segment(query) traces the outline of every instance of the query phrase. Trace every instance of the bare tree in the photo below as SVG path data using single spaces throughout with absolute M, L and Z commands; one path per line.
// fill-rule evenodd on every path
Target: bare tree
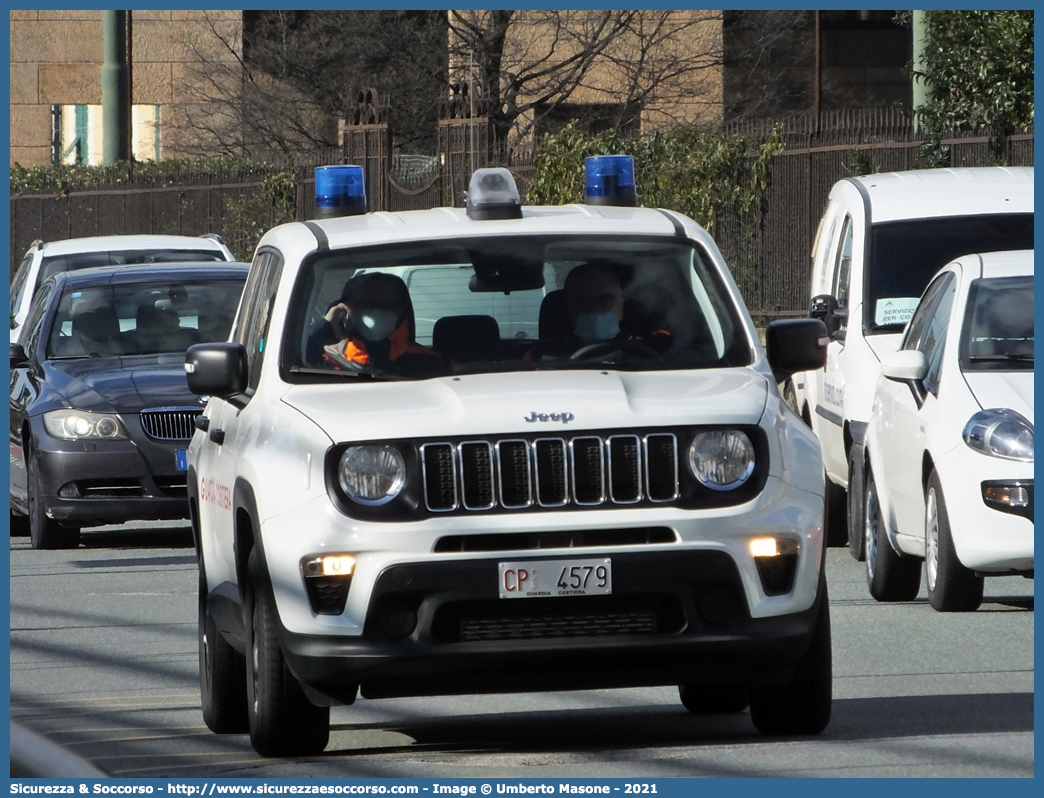
M 448 12 L 450 72 L 459 78 L 474 78 L 483 92 L 498 140 L 524 140 L 567 109 L 571 117 L 588 109 L 602 124 L 632 129 L 640 120 L 652 126 L 681 121 L 710 121 L 720 116 L 721 11 L 555 11 L 468 10 Z
M 201 152 L 208 147 L 230 154 L 314 150 L 337 145 L 337 120 L 351 119 L 360 87 L 375 86 L 389 105 L 396 146 L 402 152 L 432 152 L 440 104 L 446 103 L 452 87 L 467 81 L 476 110 L 490 117 L 494 138 L 509 145 L 532 140 L 569 120 L 579 120 L 590 129 L 651 130 L 672 124 L 717 122 L 737 110 L 757 112 L 783 108 L 782 100 L 793 93 L 786 81 L 800 83 L 807 12 L 744 12 L 732 28 L 735 43 L 730 54 L 723 12 L 690 10 L 500 10 L 435 12 L 373 11 L 244 11 L 241 38 L 212 25 L 212 31 L 227 57 L 214 58 L 213 48 L 197 47 L 190 90 L 198 96 L 197 112 L 186 114 L 184 125 L 196 135 Z M 726 66 L 741 76 L 738 82 L 726 73 Z
M 725 62 L 724 115 L 729 121 L 770 116 L 811 109 L 813 100 L 814 60 L 815 49 L 813 11 L 763 10 L 759 11 L 726 11 L 724 17 L 724 58 Z
M 288 154 L 338 145 L 338 121 L 352 118 L 361 88 L 376 85 L 391 103 L 391 121 L 398 146 L 407 151 L 431 149 L 440 102 L 446 82 L 446 29 L 442 12 L 373 11 L 244 11 L 241 38 L 212 23 L 208 26 L 210 42 L 187 42 L 194 56 L 187 88 L 196 106 L 181 119 L 182 137 L 192 139 L 201 153 L 215 150 L 228 155 L 259 154 L 272 151 Z M 222 57 L 215 56 L 215 43 Z

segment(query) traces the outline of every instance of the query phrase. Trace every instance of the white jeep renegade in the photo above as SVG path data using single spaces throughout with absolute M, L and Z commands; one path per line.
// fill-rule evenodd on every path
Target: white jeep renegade
M 766 733 L 819 733 L 829 721 L 831 696 L 829 611 L 824 574 L 824 482 L 818 441 L 778 395 L 777 381 L 825 362 L 826 330 L 818 319 L 777 322 L 767 330 L 767 357 L 717 246 L 705 230 L 676 212 L 635 207 L 632 167 L 594 159 L 587 205 L 523 208 L 508 170 L 478 170 L 465 209 L 365 214 L 351 166 L 317 181 L 321 220 L 277 226 L 260 240 L 230 342 L 192 347 L 185 362 L 191 388 L 211 397 L 189 449 L 189 496 L 199 563 L 200 671 L 204 720 L 214 732 L 249 732 L 254 749 L 269 757 L 319 752 L 328 743 L 330 706 L 381 697 L 678 684 L 682 703 L 692 712 L 750 711 L 754 725 Z M 569 273 L 596 262 L 613 276 L 597 293 L 571 294 Z M 371 295 L 366 306 L 351 288 L 367 281 L 406 286 L 403 303 Z

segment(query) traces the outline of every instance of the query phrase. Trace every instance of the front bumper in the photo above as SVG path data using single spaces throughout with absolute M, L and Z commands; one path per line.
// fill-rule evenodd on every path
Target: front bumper
M 965 567 L 987 574 L 1019 573 L 1032 571 L 1034 567 L 1034 521 L 1029 518 L 992 508 L 983 499 L 982 483 L 992 481 L 1016 481 L 1033 486 L 1033 463 L 1024 463 L 989 457 L 961 445 L 936 462 L 935 467 L 940 476 L 951 534 L 958 558 Z
M 399 696 L 605 688 L 678 684 L 779 684 L 788 679 L 809 645 L 815 624 L 820 596 L 804 611 L 767 618 L 750 617 L 741 577 L 733 559 L 724 552 L 693 550 L 613 553 L 613 595 L 558 599 L 498 599 L 498 557 L 460 561 L 404 563 L 385 569 L 375 580 L 362 636 L 299 635 L 280 628 L 281 643 L 289 668 L 300 681 L 321 693 L 348 703 L 360 688 L 366 698 Z M 619 627 L 638 614 L 652 620 L 641 630 L 619 631 Z M 404 613 L 416 620 L 411 632 L 385 619 L 401 620 Z M 529 559 L 559 559 L 545 555 Z
M 66 523 L 82 525 L 117 523 L 138 520 L 162 520 L 187 518 L 186 472 L 177 470 L 175 450 L 187 448 L 187 441 L 159 441 L 134 439 L 125 441 L 69 441 L 53 438 L 45 432 L 39 419 L 33 420 L 41 429 L 35 430 L 36 467 L 40 476 L 40 499 L 48 517 Z

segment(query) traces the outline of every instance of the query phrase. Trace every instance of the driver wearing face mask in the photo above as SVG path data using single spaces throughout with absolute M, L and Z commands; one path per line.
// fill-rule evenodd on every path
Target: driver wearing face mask
M 330 307 L 324 317 L 326 324 L 310 336 L 308 345 L 310 362 L 320 362 L 338 369 L 385 373 L 411 377 L 435 376 L 448 373 L 451 365 L 442 355 L 413 341 L 412 309 L 406 284 L 397 276 L 384 273 L 367 273 L 351 278 L 343 289 L 341 299 Z
M 588 345 L 611 340 L 620 335 L 620 325 L 623 315 L 623 296 L 619 280 L 611 265 L 596 261 L 578 266 L 567 275 L 564 286 L 571 330 L 581 343 Z

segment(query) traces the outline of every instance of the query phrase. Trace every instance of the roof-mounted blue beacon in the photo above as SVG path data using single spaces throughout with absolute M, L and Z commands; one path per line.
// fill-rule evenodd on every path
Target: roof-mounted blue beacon
M 363 167 L 352 165 L 332 165 L 317 167 L 315 171 L 315 216 L 320 219 L 363 214 L 367 213 L 367 205 Z
M 587 157 L 585 163 L 585 203 L 589 205 L 602 206 L 637 206 L 637 197 L 634 176 L 633 157 L 624 155 L 603 155 Z

